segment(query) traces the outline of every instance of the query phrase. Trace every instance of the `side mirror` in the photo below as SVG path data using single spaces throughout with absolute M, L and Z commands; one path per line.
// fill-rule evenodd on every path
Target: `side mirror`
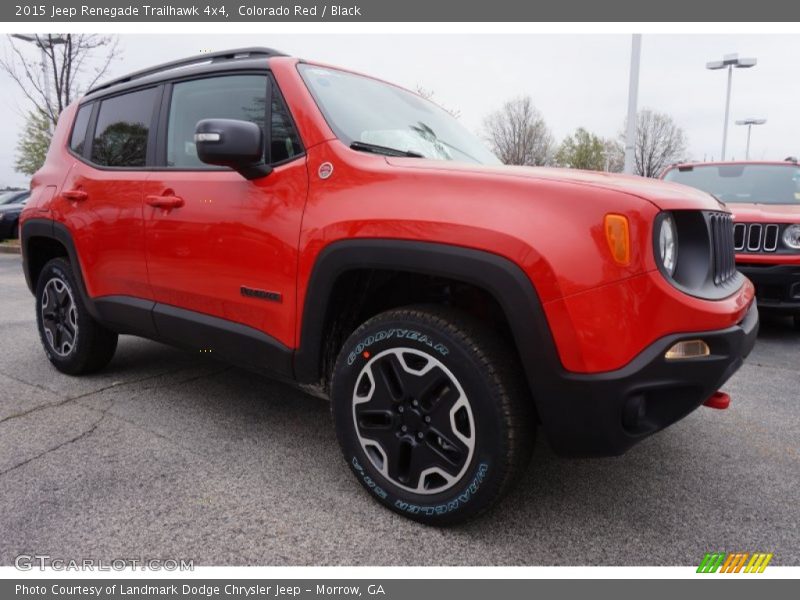
M 264 136 L 261 128 L 253 122 L 228 119 L 205 119 L 197 122 L 194 138 L 198 156 L 202 162 L 213 165 L 229 167 L 235 170 L 247 179 L 251 180 L 263 177 L 271 173 L 272 168 L 264 162 Z

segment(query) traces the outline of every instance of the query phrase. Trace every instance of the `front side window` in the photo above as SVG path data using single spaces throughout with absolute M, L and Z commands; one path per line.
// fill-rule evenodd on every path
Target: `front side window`
M 197 123 L 204 119 L 233 119 L 253 122 L 263 129 L 265 121 L 267 80 L 265 76 L 255 75 L 236 75 L 188 81 L 174 84 L 171 98 L 167 139 L 167 167 L 200 168 L 208 166 L 198 158 L 194 138 Z
M 98 165 L 114 167 L 143 167 L 146 163 L 147 146 L 157 89 L 150 88 L 102 100 L 92 143 L 91 160 Z
M 800 167 L 791 164 L 781 165 L 757 164 L 733 164 L 718 165 L 696 165 L 672 169 L 665 175 L 664 179 L 698 188 L 711 194 L 726 203 L 796 204 L 800 204 Z
M 367 77 L 302 63 L 299 67 L 301 75 L 327 121 L 339 139 L 353 148 L 368 151 L 390 153 L 434 159 L 496 165 L 501 163 L 483 144 L 451 115 L 433 103 L 401 88 Z
M 303 150 L 299 136 L 290 117 L 287 109 L 274 83 L 272 89 L 271 124 L 271 135 L 270 162 L 275 163 L 283 162 L 301 154 Z
M 212 118 L 244 120 L 255 123 L 263 129 L 266 116 L 266 102 L 267 78 L 260 75 L 230 75 L 183 82 L 174 84 L 170 105 L 167 139 L 167 166 L 181 168 L 199 168 L 208 167 L 198 158 L 194 140 L 195 127 L 200 120 Z M 274 84 L 272 88 L 270 146 L 268 159 L 273 163 L 282 162 L 303 153 L 301 142 L 278 91 Z

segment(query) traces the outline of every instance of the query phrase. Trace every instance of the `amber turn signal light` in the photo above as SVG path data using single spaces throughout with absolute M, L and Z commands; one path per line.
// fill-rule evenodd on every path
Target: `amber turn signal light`
M 630 244 L 629 223 L 627 217 L 617 214 L 607 214 L 604 219 L 604 225 L 605 233 L 608 245 L 615 262 L 622 266 L 629 266 L 631 254 Z

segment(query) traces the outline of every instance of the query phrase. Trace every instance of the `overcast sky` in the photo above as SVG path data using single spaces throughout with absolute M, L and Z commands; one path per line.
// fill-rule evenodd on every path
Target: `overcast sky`
M 604 137 L 617 136 L 626 113 L 631 39 L 629 35 L 529 34 L 491 35 L 430 34 L 334 35 L 305 34 L 285 35 L 176 35 L 120 35 L 123 58 L 113 65 L 110 77 L 205 50 L 261 45 L 273 47 L 288 54 L 338 65 L 376 76 L 412 88 L 418 85 L 435 91 L 438 103 L 461 112 L 461 122 L 474 131 L 479 132 L 484 117 L 511 97 L 530 94 L 558 141 L 580 126 Z M 661 35 L 643 36 L 639 105 L 671 114 L 688 135 L 690 157 L 701 160 L 720 156 L 726 77 L 723 71 L 706 71 L 705 62 L 733 52 L 759 59 L 756 68 L 734 71 L 730 122 L 750 116 L 768 118 L 767 124 L 753 129 L 751 158 L 779 159 L 800 154 L 800 71 L 796 65 L 800 50 L 800 35 Z M 13 170 L 14 149 L 27 105 L 22 94 L 3 72 L 0 76 L 1 103 L 6 124 L 0 148 L 0 188 L 8 184 L 27 185 L 27 180 Z M 744 158 L 746 128 L 730 125 L 728 157 Z M 3 38 L 1 52 L 8 50 L 8 42 Z

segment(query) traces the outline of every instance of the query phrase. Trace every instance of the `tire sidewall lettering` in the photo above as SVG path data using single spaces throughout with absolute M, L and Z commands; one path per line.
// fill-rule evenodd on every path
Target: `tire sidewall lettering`
M 433 505 L 414 504 L 398 499 L 394 500 L 394 506 L 399 510 L 412 514 L 423 514 L 428 516 L 441 515 L 457 510 L 472 499 L 475 495 L 489 470 L 488 464 L 484 462 L 478 465 L 477 471 L 469 484 L 451 500 L 444 503 Z
M 449 501 L 436 504 L 415 504 L 392 496 L 369 476 L 361 465 L 357 456 L 353 456 L 350 462 L 352 468 L 355 473 L 372 492 L 382 500 L 388 502 L 398 510 L 411 514 L 418 514 L 430 516 L 441 515 L 457 510 L 470 501 L 477 493 L 489 470 L 489 465 L 486 461 L 479 464 L 470 482 Z
M 388 493 L 380 486 L 366 473 L 356 457 L 354 456 L 351 461 L 351 467 L 354 471 L 362 480 L 367 487 L 377 496 L 383 500 L 388 499 Z
M 354 348 L 347 356 L 347 364 L 351 367 L 362 354 L 375 344 L 393 339 L 414 341 L 431 349 L 445 358 L 450 352 L 449 348 L 444 344 L 435 340 L 429 335 L 413 329 L 392 328 L 388 328 L 369 335 L 357 342 Z

